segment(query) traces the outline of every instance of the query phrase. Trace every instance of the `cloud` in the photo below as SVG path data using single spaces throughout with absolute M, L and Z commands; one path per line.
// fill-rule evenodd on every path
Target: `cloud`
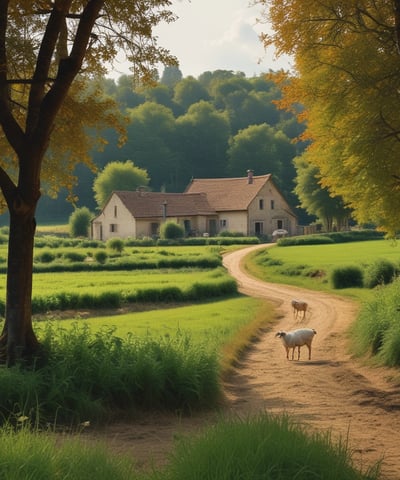
M 258 7 L 244 7 L 246 0 L 193 0 L 189 1 L 173 0 L 173 10 L 179 17 L 176 22 L 159 26 L 156 30 L 159 45 L 165 47 L 178 58 L 183 76 L 191 75 L 197 78 L 202 72 L 223 69 L 243 72 L 248 76 L 257 75 L 270 69 L 288 68 L 288 63 L 285 58 L 279 62 L 273 61 L 273 51 L 269 49 L 266 53 L 257 35 L 268 26 L 257 24 L 256 19 L 260 12 Z

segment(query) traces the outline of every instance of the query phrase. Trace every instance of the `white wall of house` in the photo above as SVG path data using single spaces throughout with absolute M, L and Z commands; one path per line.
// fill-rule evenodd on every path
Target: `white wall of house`
M 238 212 L 240 211 L 234 211 L 230 212 L 219 212 L 219 232 L 223 231 L 238 232 L 242 233 L 247 236 L 247 215 L 246 211 Z
M 100 215 L 94 219 L 92 235 L 93 239 L 106 241 L 111 238 L 116 238 L 136 237 L 136 224 L 135 220 L 125 206 L 117 196 L 113 194 Z
M 271 183 L 267 183 L 251 203 L 248 210 L 249 214 L 249 235 L 259 234 L 270 235 L 278 228 L 282 228 L 286 230 L 291 234 L 295 234 L 296 224 L 296 218 L 290 214 L 290 207 L 280 193 Z

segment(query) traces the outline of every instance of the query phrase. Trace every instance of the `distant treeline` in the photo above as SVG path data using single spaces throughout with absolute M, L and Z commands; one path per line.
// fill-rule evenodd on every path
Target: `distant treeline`
M 296 173 L 292 159 L 304 150 L 304 144 L 292 141 L 304 130 L 292 114 L 278 109 L 275 103 L 281 96 L 280 90 L 267 75 L 248 78 L 242 73 L 220 70 L 202 73 L 198 78 L 190 77 L 183 78 L 179 68 L 167 68 L 160 79 L 153 87 L 134 86 L 131 77 L 124 75 L 116 81 L 104 78 L 100 82 L 105 95 L 111 96 L 119 103 L 121 114 L 127 118 L 127 139 L 123 147 L 118 146 L 118 134 L 110 129 L 101 133 L 107 142 L 103 151 L 93 153 L 94 164 L 101 170 L 108 162 L 130 160 L 137 166 L 147 170 L 150 180 L 150 188 L 154 191 L 183 192 L 192 178 L 212 178 L 245 176 L 248 169 L 253 169 L 256 175 L 272 173 L 274 180 L 293 208 L 297 209 L 298 199 L 293 192 Z M 74 209 L 65 199 L 67 194 L 62 190 L 57 200 L 43 196 L 39 203 L 37 219 L 42 223 L 65 223 Z M 77 207 L 87 207 L 94 212 L 97 207 L 92 189 L 95 173 L 80 164 L 76 169 L 78 184 L 74 192 L 78 198 Z M 304 222 L 307 217 L 304 211 L 298 210 L 300 224 Z

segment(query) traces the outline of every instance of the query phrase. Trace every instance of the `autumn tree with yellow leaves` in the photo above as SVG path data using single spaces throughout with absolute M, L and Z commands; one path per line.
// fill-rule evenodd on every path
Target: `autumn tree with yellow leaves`
M 252 3 L 262 5 L 262 19 L 272 22 L 273 33 L 263 36 L 264 45 L 274 45 L 278 54 L 292 55 L 294 71 L 280 76 L 279 80 L 284 92 L 281 107 L 295 110 L 301 105 L 296 114 L 308 125 L 304 138 L 310 141 L 310 146 L 302 156 L 302 160 L 316 166 L 321 186 L 327 188 L 332 196 L 341 196 L 360 222 L 372 221 L 392 235 L 400 226 L 400 117 L 399 113 L 400 93 L 400 0 L 309 0 L 256 0 Z
M 122 128 L 111 102 L 102 96 L 93 88 L 87 88 L 85 81 L 105 73 L 104 65 L 113 61 L 122 49 L 131 65 L 134 78 L 152 79 L 155 64 L 176 65 L 176 59 L 158 45 L 152 30 L 160 22 L 174 21 L 169 0 L 0 0 L 0 186 L 10 217 L 5 324 L 0 340 L 0 359 L 8 365 L 13 365 L 19 359 L 28 360 L 38 354 L 40 346 L 33 330 L 31 311 L 33 255 L 35 228 L 35 212 L 43 187 L 55 192 L 61 187 L 71 188 L 74 182 L 73 171 L 77 162 L 91 163 L 88 154 L 93 145 L 85 133 L 86 127 L 99 128 L 112 126 Z

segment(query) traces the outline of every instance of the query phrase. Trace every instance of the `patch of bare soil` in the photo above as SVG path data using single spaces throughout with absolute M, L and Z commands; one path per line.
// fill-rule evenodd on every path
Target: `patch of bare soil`
M 390 382 L 390 369 L 366 367 L 349 355 L 346 331 L 356 316 L 358 307 L 352 301 L 323 293 L 263 282 L 247 275 L 241 267 L 242 258 L 251 250 L 264 247 L 257 245 L 225 255 L 224 265 L 238 281 L 242 293 L 268 300 L 276 306 L 279 318 L 276 330 L 265 332 L 258 342 L 253 345 L 226 385 L 226 404 L 223 408 L 223 412 L 246 417 L 264 411 L 275 414 L 287 413 L 300 422 L 318 431 L 329 431 L 334 439 L 347 438 L 355 461 L 365 467 L 382 459 L 382 474 L 385 479 L 400 480 L 400 449 L 397 439 L 400 428 L 400 387 Z M 177 436 L 196 433 L 214 422 L 220 413 L 208 412 L 186 417 L 162 414 L 145 415 L 138 421 L 127 423 L 114 423 L 95 432 L 86 431 L 84 438 L 97 439 L 108 444 L 113 451 L 131 454 L 143 466 L 164 464 L 173 448 L 174 441 Z M 287 360 L 285 351 L 280 339 L 275 337 L 276 331 L 282 329 L 289 330 L 308 326 L 318 331 L 313 342 L 312 360 L 308 360 L 308 350 L 303 346 L 300 360 Z M 295 320 L 290 302 L 294 298 L 299 298 L 310 304 L 305 319 Z

